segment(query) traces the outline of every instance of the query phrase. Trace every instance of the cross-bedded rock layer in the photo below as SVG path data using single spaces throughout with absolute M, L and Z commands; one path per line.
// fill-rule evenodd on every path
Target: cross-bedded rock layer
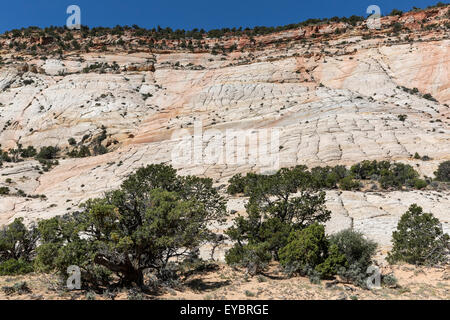
M 351 35 L 337 37 L 324 43 L 316 42 L 291 41 L 285 46 L 270 45 L 260 50 L 233 52 L 226 56 L 207 53 L 134 53 L 114 52 L 67 55 L 62 59 L 31 59 L 25 63 L 37 66 L 35 71 L 13 63 L 3 65 L 0 71 L 0 139 L 3 150 L 18 145 L 39 147 L 51 145 L 67 149 L 69 137 L 79 141 L 92 139 L 106 128 L 108 138 L 103 142 L 111 151 L 104 155 L 79 159 L 60 159 L 58 166 L 43 174 L 38 173 L 37 161 L 31 160 L 15 164 L 5 163 L 0 170 L 0 185 L 22 190 L 29 195 L 47 195 L 47 200 L 10 196 L 0 197 L 0 224 L 11 222 L 14 217 L 23 217 L 28 221 L 71 212 L 82 202 L 118 186 L 125 177 L 139 167 L 153 163 L 172 163 L 184 174 L 204 175 L 213 178 L 218 185 L 224 185 L 233 174 L 265 169 L 250 157 L 256 145 L 244 139 L 246 153 L 242 163 L 235 164 L 222 158 L 206 162 L 174 161 L 174 148 L 180 145 L 179 132 L 194 136 L 196 123 L 201 123 L 203 132 L 211 128 L 224 135 L 229 130 L 244 130 L 250 137 L 254 130 L 279 130 L 280 138 L 275 150 L 270 140 L 265 147 L 278 155 L 281 167 L 303 164 L 313 166 L 342 164 L 349 165 L 367 159 L 403 161 L 415 165 L 421 174 L 431 176 L 439 163 L 450 158 L 449 104 L 450 100 L 449 71 L 450 67 L 448 33 L 423 34 L 422 41 L 406 41 L 383 38 L 365 39 Z M 328 192 L 328 204 L 334 215 L 328 226 L 330 232 L 349 227 L 352 220 L 354 227 L 384 245 L 389 245 L 391 233 L 400 215 L 413 203 L 417 203 L 440 218 L 446 230 L 450 229 L 449 192 L 342 192 Z M 84 73 L 83 69 L 96 62 L 120 65 L 119 71 L 102 73 L 94 72 Z M 243 211 L 241 200 L 231 199 L 229 205 L 230 209 Z M 431 157 L 433 161 L 412 160 L 415 152 Z M 205 138 L 200 149 L 206 152 L 211 141 Z M 402 87 L 419 89 L 414 94 Z M 435 101 L 422 97 L 429 92 Z M 399 121 L 399 115 L 407 115 L 406 121 Z M 14 182 L 8 184 L 4 181 L 8 177 Z M 227 152 L 236 153 L 231 147 Z

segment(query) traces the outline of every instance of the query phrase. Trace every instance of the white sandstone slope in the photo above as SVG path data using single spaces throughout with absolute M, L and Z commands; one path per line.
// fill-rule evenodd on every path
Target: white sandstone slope
M 153 163 L 174 164 L 182 174 L 211 176 L 218 185 L 224 185 L 233 174 L 263 169 L 248 161 L 241 165 L 218 161 L 211 163 L 173 162 L 173 150 L 181 142 L 173 137 L 183 129 L 194 135 L 194 124 L 201 121 L 204 130 L 215 129 L 223 133 L 230 129 L 253 130 L 278 129 L 280 133 L 279 156 L 281 167 L 303 164 L 313 166 L 342 164 L 349 165 L 367 159 L 402 161 L 414 165 L 421 174 L 431 177 L 440 162 L 450 159 L 450 84 L 449 77 L 450 61 L 448 32 L 419 35 L 422 41 L 406 42 L 399 38 L 364 39 L 357 35 L 345 35 L 323 42 L 290 41 L 288 45 L 280 47 L 273 45 L 250 51 L 236 51 L 225 56 L 190 52 L 149 53 L 103 52 L 68 54 L 62 59 L 29 58 L 25 63 L 36 66 L 36 70 L 22 67 L 24 62 L 16 62 L 11 53 L 4 55 L 3 60 L 9 62 L 0 67 L 0 141 L 2 149 L 14 148 L 19 142 L 25 147 L 58 146 L 63 150 L 69 146 L 68 138 L 91 141 L 106 128 L 107 138 L 103 143 L 111 151 L 104 155 L 79 159 L 59 159 L 59 165 L 40 175 L 38 161 L 31 160 L 20 163 L 4 163 L 0 170 L 0 185 L 22 190 L 29 195 L 45 195 L 48 199 L 0 196 L 0 225 L 10 222 L 17 217 L 24 217 L 28 222 L 76 210 L 79 203 L 118 186 L 125 177 L 139 167 Z M 379 192 L 328 192 L 328 204 L 334 215 L 328 226 L 330 232 L 348 227 L 352 217 L 356 228 L 384 245 L 389 245 L 390 235 L 400 215 L 413 203 L 417 203 L 440 218 L 446 230 L 450 232 L 449 191 Z M 83 69 L 95 62 L 119 64 L 119 71 L 83 73 Z M 416 152 L 433 158 L 428 162 L 411 159 Z M 245 210 L 233 198 L 229 204 L 230 209 Z M 418 88 L 420 94 L 410 94 L 400 87 Z M 424 93 L 430 93 L 437 101 L 423 99 Z M 408 115 L 405 122 L 400 121 L 398 115 Z M 8 177 L 14 181 L 12 185 L 5 182 Z

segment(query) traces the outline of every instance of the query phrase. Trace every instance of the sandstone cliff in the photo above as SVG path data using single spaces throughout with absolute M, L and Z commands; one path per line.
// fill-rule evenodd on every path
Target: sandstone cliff
M 19 143 L 26 147 L 58 146 L 61 150 L 59 165 L 44 173 L 34 159 L 18 163 L 4 163 L 0 170 L 0 184 L 33 196 L 43 195 L 47 198 L 0 196 L 0 225 L 10 222 L 17 216 L 29 221 L 74 211 L 80 203 L 118 186 L 124 177 L 141 166 L 153 163 L 173 163 L 173 149 L 181 142 L 173 137 L 183 128 L 193 135 L 195 123 L 201 121 L 204 130 L 212 128 L 224 132 L 228 129 L 254 130 L 276 128 L 280 130 L 279 154 L 281 167 L 303 164 L 309 166 L 343 164 L 348 165 L 367 159 L 392 160 L 413 164 L 421 174 L 432 177 L 439 163 L 450 158 L 450 59 L 449 16 L 447 7 L 382 18 L 382 30 L 369 30 L 361 23 L 354 27 L 342 23 L 324 24 L 279 32 L 253 38 L 228 36 L 221 39 L 203 39 L 211 48 L 217 43 L 226 48 L 236 44 L 235 50 L 223 54 L 206 50 L 188 50 L 175 47 L 176 40 L 166 41 L 167 49 L 152 49 L 138 42 L 150 39 L 124 36 L 125 41 L 136 44 L 131 52 L 113 44 L 117 39 L 112 36 L 94 38 L 90 51 L 68 50 L 58 54 L 33 54 L 27 51 L 14 52 L 9 46 L 14 41 L 34 45 L 29 38 L 1 38 L 0 99 L 0 141 L 2 149 L 15 148 Z M 450 193 L 446 191 L 390 192 L 328 192 L 328 204 L 334 215 L 328 226 L 330 232 L 348 227 L 353 219 L 354 226 L 387 247 L 396 221 L 411 203 L 417 203 L 440 218 L 447 232 L 450 231 Z M 239 172 L 258 171 L 261 167 L 248 161 L 244 164 L 187 162 L 174 164 L 183 173 L 212 177 L 218 186 L 224 185 L 231 176 Z M 69 138 L 90 143 L 105 131 L 107 136 L 102 142 L 109 152 L 102 155 L 75 159 L 64 154 L 70 149 Z M 243 199 L 230 199 L 229 208 L 243 213 Z M 35 43 L 52 46 L 53 39 L 35 37 Z M 430 157 L 431 162 L 412 159 L 415 152 Z M 392 29 L 394 23 L 400 23 L 403 29 L 394 33 Z M 399 121 L 399 115 L 407 115 L 406 121 Z M 74 37 L 85 42 L 79 34 Z

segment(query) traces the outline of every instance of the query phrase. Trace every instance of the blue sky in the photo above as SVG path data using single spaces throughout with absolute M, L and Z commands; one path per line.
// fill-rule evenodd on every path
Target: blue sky
M 52 25 L 60 26 L 64 25 L 67 18 L 66 9 L 69 5 L 74 4 L 80 6 L 82 14 L 82 24 L 92 27 L 99 26 L 131 25 L 136 24 L 142 27 L 151 28 L 158 26 L 185 29 L 202 28 L 206 30 L 225 27 L 252 27 L 256 25 L 274 26 L 300 22 L 309 18 L 319 18 L 337 16 L 349 16 L 353 15 L 366 16 L 366 9 L 369 5 L 376 4 L 381 8 L 383 14 L 387 14 L 394 8 L 406 11 L 415 6 L 421 8 L 436 4 L 438 0 L 343 0 L 339 1 L 335 0 L 224 0 L 220 1 L 208 0 L 189 0 L 185 1 L 173 0 L 75 0 L 11 0 L 3 4 L 0 14 L 0 32 L 17 28 L 32 26 L 46 27 Z

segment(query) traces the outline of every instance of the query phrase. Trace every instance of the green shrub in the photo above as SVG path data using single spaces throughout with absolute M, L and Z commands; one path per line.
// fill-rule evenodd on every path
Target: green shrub
M 244 193 L 244 191 L 246 183 L 245 178 L 240 174 L 238 174 L 234 176 L 228 181 L 229 185 L 227 189 L 227 193 L 231 195 L 234 195 L 240 193 Z
M 104 146 L 100 144 L 99 145 L 95 145 L 93 149 L 94 156 L 95 155 L 102 155 L 108 153 L 108 149 Z
M 285 266 L 297 264 L 301 267 L 306 265 L 314 267 L 323 262 L 328 250 L 328 241 L 325 235 L 324 227 L 318 224 L 314 224 L 302 230 L 293 231 L 290 235 L 286 246 L 280 249 L 279 256 L 281 265 Z
M 450 182 L 450 160 L 448 161 L 447 161 L 440 163 L 438 168 L 436 172 L 434 173 L 436 177 L 436 180 L 446 182 Z
M 322 277 L 330 277 L 337 273 L 338 268 L 346 265 L 346 261 L 345 256 L 339 253 L 336 246 L 329 247 L 329 242 L 325 234 L 325 229 L 322 225 L 316 224 L 312 224 L 304 229 L 295 231 L 290 234 L 287 245 L 280 250 L 279 255 L 281 265 L 290 272 L 296 272 L 301 274 L 314 275 L 318 274 Z
M 32 146 L 28 146 L 26 149 L 22 149 L 20 150 L 20 154 L 22 158 L 30 158 L 35 157 L 37 153 L 36 149 Z
M 437 102 L 437 101 L 431 94 L 427 93 L 428 94 L 424 94 L 423 97 L 424 98 L 431 101 Z
M 151 165 L 140 169 L 124 181 L 119 189 L 108 193 L 103 198 L 90 200 L 83 205 L 83 210 L 77 214 L 40 221 L 38 226 L 41 236 L 41 244 L 37 251 L 36 268 L 59 271 L 64 276 L 68 266 L 75 265 L 80 267 L 85 285 L 96 287 L 103 285 L 110 285 L 110 275 L 115 274 L 120 281 L 119 285 L 143 285 L 144 270 L 153 271 L 158 279 L 164 281 L 174 275 L 171 265 L 177 265 L 197 254 L 199 246 L 214 238 L 214 234 L 208 227 L 212 221 L 222 222 L 226 213 L 224 200 L 217 192 L 211 179 L 192 177 L 180 177 L 172 167 L 163 165 Z
M 13 259 L 17 260 L 22 259 L 27 262 L 30 262 L 34 256 L 39 235 L 36 228 L 32 226 L 28 229 L 24 226 L 22 217 L 14 220 L 14 222 L 7 226 L 3 227 L 0 231 L 0 262 L 2 262 Z
M 233 266 L 240 266 L 246 268 L 249 274 L 253 276 L 265 270 L 268 264 L 272 260 L 272 256 L 269 251 L 268 244 L 263 242 L 264 243 L 253 244 L 241 246 L 235 246 L 228 251 L 225 258 L 227 264 Z
M 386 274 L 388 275 L 383 275 L 381 280 L 383 285 L 392 288 L 396 288 L 398 285 L 398 281 L 396 277 L 392 274 Z
M 428 184 L 425 180 L 416 178 L 416 179 L 413 180 L 413 184 L 414 188 L 419 190 L 422 189 L 426 188 L 428 185 Z
M 378 162 L 374 160 L 375 161 L 372 161 L 366 160 L 352 166 L 350 170 L 353 176 L 357 179 L 363 179 L 365 180 L 370 179 L 371 176 L 375 175 L 379 175 L 381 170 L 385 169 L 389 169 L 390 165 L 389 162 L 385 161 Z
M 0 276 L 9 275 L 21 275 L 33 272 L 33 264 L 30 262 L 25 261 L 22 259 L 10 259 L 0 263 Z
M 362 233 L 356 232 L 352 230 L 348 229 L 335 234 L 330 237 L 330 243 L 338 248 L 338 251 L 345 256 L 348 264 L 347 266 L 341 267 L 337 273 L 343 278 L 360 286 L 365 286 L 365 280 L 367 277 L 367 269 L 372 263 L 373 256 L 376 252 L 377 244 L 370 240 L 365 239 Z
M 328 255 L 324 262 L 318 265 L 315 269 L 322 278 L 330 278 L 338 274 L 340 269 L 348 267 L 348 262 L 345 255 L 340 252 L 339 248 L 334 244 L 329 244 Z
M 76 140 L 72 137 L 68 139 L 68 141 L 69 145 L 74 146 L 77 144 Z
M 76 148 L 69 152 L 68 155 L 69 157 L 76 158 L 82 158 L 91 156 L 91 154 L 90 150 L 87 146 L 83 145 L 82 145 L 79 150 Z
M 412 166 L 401 163 L 392 163 L 389 169 L 384 169 L 380 170 L 381 179 L 379 180 L 381 185 L 384 189 L 393 188 L 399 189 L 403 186 L 409 184 L 414 184 L 410 182 L 415 180 L 419 175 Z
M 227 253 L 227 261 L 237 264 L 239 258 L 243 259 L 240 265 L 249 265 L 248 257 L 255 257 L 255 263 L 260 265 L 260 260 L 267 261 L 266 256 L 278 260 L 278 251 L 287 244 L 289 234 L 295 230 L 300 230 L 316 222 L 325 222 L 330 218 L 331 212 L 325 207 L 325 192 L 315 192 L 315 182 L 305 168 L 300 166 L 292 169 L 282 169 L 273 175 L 246 175 L 246 181 L 245 192 L 250 198 L 246 208 L 248 214 L 246 218 L 240 216 L 235 218 L 233 226 L 225 232 L 235 243 L 234 248 Z M 260 255 L 246 254 L 247 251 L 254 252 L 256 248 L 265 248 L 267 253 L 262 260 Z M 293 196 L 299 189 L 301 196 Z
M 37 159 L 48 160 L 54 159 L 59 151 L 59 150 L 57 147 L 49 146 L 46 147 L 42 147 L 39 152 L 36 156 Z
M 7 187 L 0 187 L 0 195 L 8 195 L 10 191 L 11 190 Z
M 311 169 L 311 178 L 314 182 L 315 186 L 318 188 L 322 188 L 333 189 L 337 187 L 337 183 L 341 177 L 340 176 L 333 168 L 326 166 L 328 167 L 316 167 Z
M 7 151 L 4 151 L 0 150 L 0 165 L 3 161 L 6 162 L 11 162 L 12 160 Z
M 339 181 L 339 187 L 343 190 L 351 191 L 352 190 L 359 190 L 361 187 L 361 183 L 357 181 L 354 180 L 351 176 L 347 176 Z
M 448 262 L 450 246 L 450 238 L 448 234 L 444 234 L 441 223 L 430 213 L 424 213 L 422 208 L 413 203 L 401 218 L 392 236 L 393 240 L 393 250 L 388 254 L 387 261 L 392 264 L 402 261 L 417 265 L 434 265 Z

